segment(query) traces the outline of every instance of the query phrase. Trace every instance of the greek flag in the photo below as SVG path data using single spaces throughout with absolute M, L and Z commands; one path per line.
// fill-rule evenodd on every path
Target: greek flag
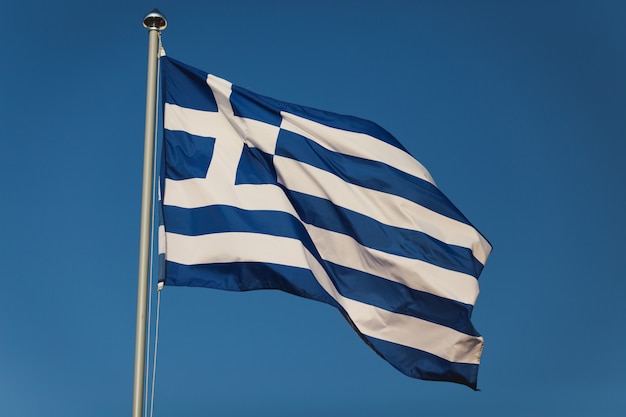
M 373 122 L 296 105 L 262 96 L 165 56 L 161 60 L 164 118 L 160 245 L 165 264 L 161 279 L 165 285 L 206 287 L 235 291 L 276 289 L 332 305 L 340 311 L 361 338 L 386 361 L 405 374 L 415 378 L 458 382 L 474 389 L 484 340 L 469 321 L 478 291 L 478 279 L 492 246 L 439 190 L 428 172 L 391 134 Z

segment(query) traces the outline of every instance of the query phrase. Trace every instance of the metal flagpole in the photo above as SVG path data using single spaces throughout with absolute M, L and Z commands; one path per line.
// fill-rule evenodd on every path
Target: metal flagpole
M 150 237 L 151 227 L 151 216 L 153 197 L 153 157 L 155 146 L 155 123 L 156 109 L 157 65 L 159 45 L 159 34 L 167 25 L 166 19 L 158 10 L 155 9 L 144 17 L 143 24 L 149 31 L 149 39 L 147 85 L 144 148 L 144 157 L 141 218 L 137 305 L 133 397 L 133 408 L 132 417 L 142 417 L 144 403 L 143 403 L 146 342 L 146 324 L 149 263 L 151 247 Z

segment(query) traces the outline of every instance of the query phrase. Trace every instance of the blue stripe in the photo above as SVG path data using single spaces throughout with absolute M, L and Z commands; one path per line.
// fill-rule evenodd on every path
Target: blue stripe
M 310 270 L 296 267 L 267 263 L 249 262 L 222 263 L 193 265 L 184 265 L 173 262 L 167 260 L 166 265 L 167 270 L 165 285 L 176 286 L 205 287 L 233 291 L 244 291 L 266 289 L 276 289 L 307 298 L 323 302 L 337 308 L 341 308 L 337 303 L 319 284 Z
M 232 84 L 230 100 L 235 116 L 237 116 L 259 121 L 275 126 L 280 126 L 282 119 L 280 112 L 284 103 L 274 99 L 257 94 Z
M 224 205 L 215 205 L 190 209 L 166 205 L 163 208 L 164 223 L 168 232 L 189 236 L 197 236 L 215 233 L 234 232 L 255 233 L 292 238 L 300 241 L 316 258 L 320 259 L 319 255 L 315 246 L 301 222 L 290 214 L 285 212 L 269 210 L 259 210 L 251 211 Z
M 474 364 L 451 362 L 432 354 L 406 346 L 397 344 L 379 339 L 369 336 L 363 336 L 364 341 L 384 359 L 401 372 L 411 377 L 425 380 L 440 381 L 449 381 L 465 385 L 477 391 L 477 384 L 478 364 Z
M 207 73 L 165 56 L 161 58 L 161 68 L 163 84 L 163 94 L 165 102 L 187 108 L 206 111 L 218 111 L 217 103 L 211 89 L 206 82 L 207 78 Z
M 364 246 L 388 253 L 424 261 L 443 268 L 471 275 L 477 278 L 484 267 L 479 261 L 475 259 L 470 249 L 444 243 L 422 232 L 386 225 L 371 218 L 348 209 L 337 206 L 328 200 L 293 191 L 287 190 L 287 194 L 292 204 L 304 222 L 318 227 L 347 235 L 352 237 Z
M 347 298 L 360 301 L 366 304 L 373 305 L 389 311 L 415 317 L 448 327 L 472 336 L 480 336 L 470 321 L 473 306 L 424 292 L 412 289 L 402 284 L 384 279 L 377 276 L 326 261 L 324 261 L 325 268 L 333 278 L 335 286 L 341 294 Z
M 228 232 L 246 232 L 299 239 L 324 268 L 337 289 L 344 297 L 379 307 L 386 310 L 415 317 L 445 326 L 473 336 L 480 336 L 470 322 L 472 306 L 409 288 L 402 284 L 323 260 L 303 225 L 295 218 L 287 213 L 276 211 L 249 211 L 229 206 L 218 205 L 206 207 L 189 209 L 172 206 L 163 206 L 166 229 L 172 233 L 191 236 Z
M 230 99 L 235 115 L 267 123 L 276 126 L 280 126 L 282 120 L 281 111 L 289 113 L 334 128 L 370 135 L 406 152 L 408 152 L 398 140 L 386 130 L 377 124 L 371 121 L 352 116 L 338 114 L 290 103 L 285 102 L 255 93 L 239 86 L 233 85 Z
M 463 214 L 449 201 L 438 188 L 429 182 L 410 175 L 384 163 L 343 154 L 331 151 L 300 135 L 286 130 L 281 130 L 278 137 L 275 154 L 300 161 L 331 173 L 352 184 L 402 197 L 438 213 L 466 224 L 470 224 Z

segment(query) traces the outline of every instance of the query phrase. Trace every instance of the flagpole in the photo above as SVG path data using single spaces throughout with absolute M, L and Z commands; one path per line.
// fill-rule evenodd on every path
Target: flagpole
M 146 341 L 146 324 L 149 264 L 151 247 L 150 237 L 151 227 L 151 216 L 153 197 L 153 166 L 155 143 L 155 129 L 157 78 L 157 65 L 159 45 L 159 34 L 167 25 L 166 19 L 158 10 L 155 9 L 144 17 L 143 24 L 149 31 L 148 63 L 147 80 L 143 175 L 139 260 L 137 305 L 133 395 L 133 408 L 132 417 L 142 417 L 144 405 L 143 397 L 144 393 L 144 384 Z

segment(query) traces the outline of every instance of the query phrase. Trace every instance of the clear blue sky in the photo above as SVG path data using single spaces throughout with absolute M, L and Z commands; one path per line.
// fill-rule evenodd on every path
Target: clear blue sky
M 110 416 L 131 414 L 137 264 L 148 32 L 141 26 L 142 17 L 155 6 L 167 14 L 169 25 L 162 35 L 168 55 L 255 91 L 291 102 L 372 119 L 394 134 L 431 172 L 441 189 L 492 242 L 495 249 L 480 279 L 481 289 L 473 321 L 486 340 L 477 393 L 460 385 L 413 380 L 397 372 L 365 346 L 340 315 L 329 306 L 273 291 L 238 294 L 205 289 L 169 288 L 164 289 L 155 416 L 496 416 L 626 416 L 626 267 L 626 163 L 626 3 L 619 1 L 380 1 L 378 6 L 362 1 L 80 1 L 8 1 L 2 6 L 0 84 L 0 265 L 0 416 Z

